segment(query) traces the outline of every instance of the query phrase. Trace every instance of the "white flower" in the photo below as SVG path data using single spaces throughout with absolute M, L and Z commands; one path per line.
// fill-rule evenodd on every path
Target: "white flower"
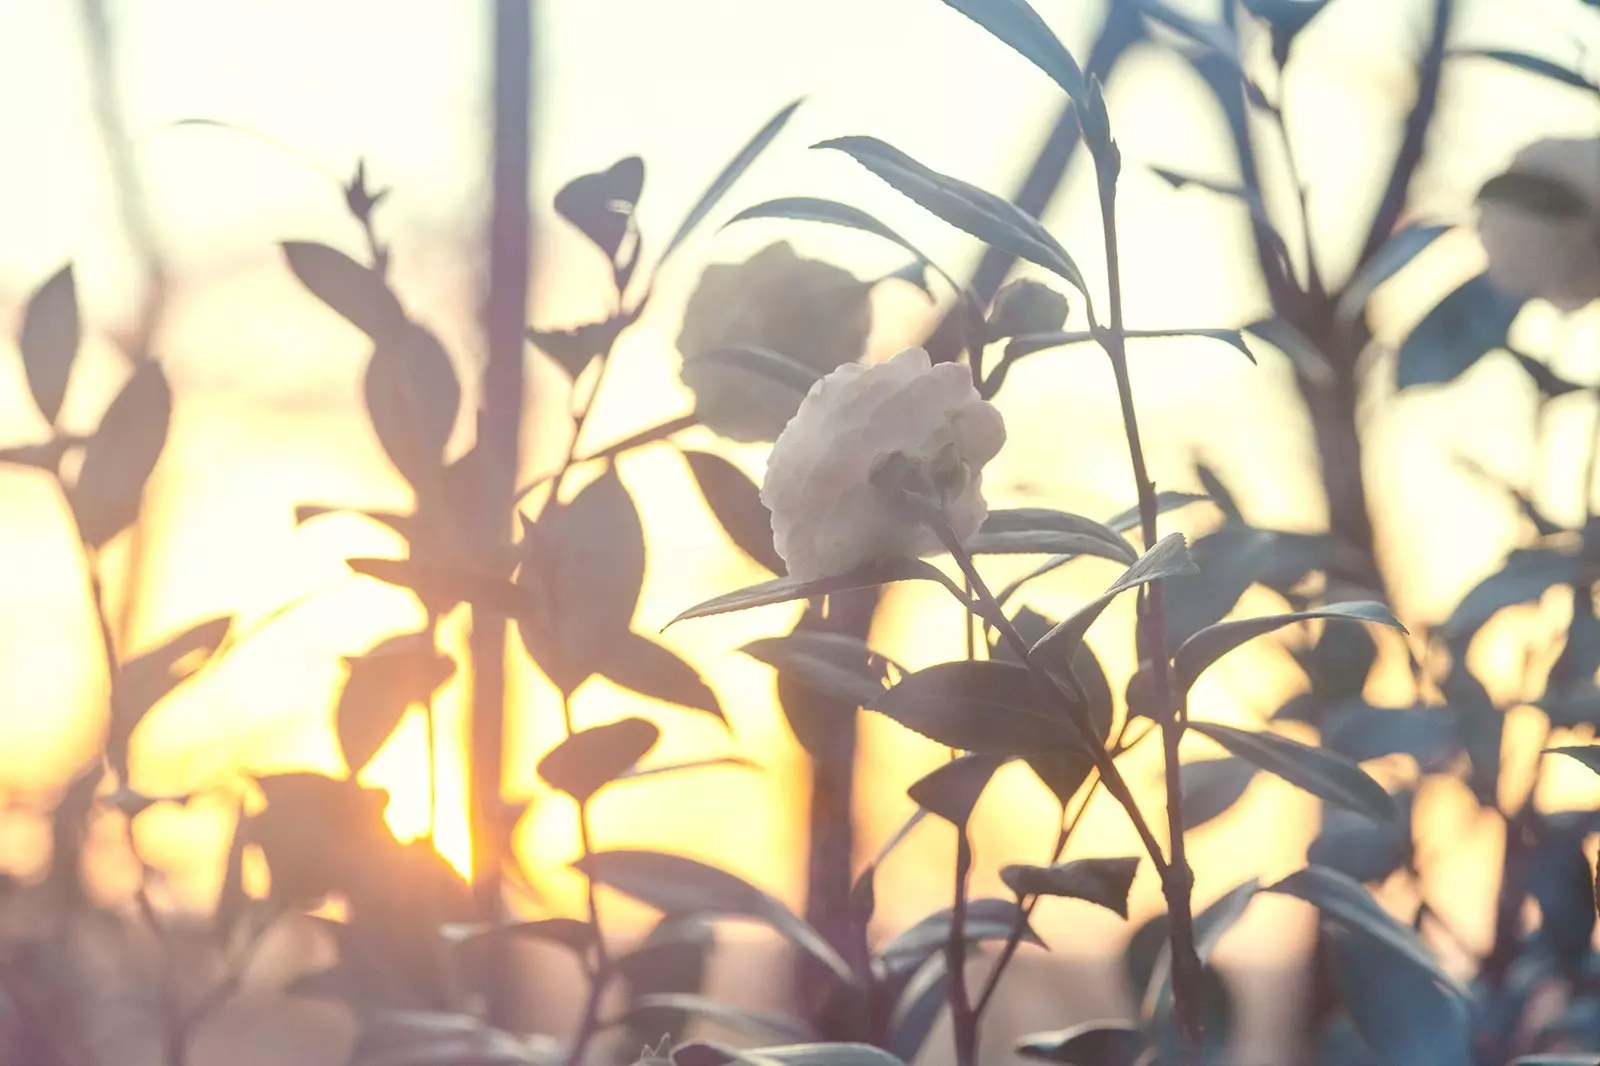
M 844 365 L 830 373 L 812 388 L 772 448 L 761 497 L 771 512 L 775 547 L 793 577 L 807 580 L 838 575 L 887 556 L 918 556 L 936 551 L 940 545 L 932 531 L 911 521 L 873 483 L 873 475 L 889 462 L 936 492 L 955 537 L 964 541 L 976 532 L 988 513 L 981 492 L 981 467 L 996 455 L 1006 439 L 1000 412 L 979 397 L 966 366 L 950 362 L 933 366 L 926 351 L 914 347 L 876 366 Z
M 1546 139 L 1527 146 L 1516 156 L 1509 170 L 1486 183 L 1478 196 L 1480 211 L 1478 230 L 1488 256 L 1488 276 L 1496 287 L 1516 297 L 1546 299 L 1564 311 L 1577 311 L 1600 296 L 1600 139 Z

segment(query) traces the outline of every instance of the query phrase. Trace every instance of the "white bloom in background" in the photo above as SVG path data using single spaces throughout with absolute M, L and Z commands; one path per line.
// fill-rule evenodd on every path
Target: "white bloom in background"
M 743 346 L 769 349 L 823 375 L 843 363 L 859 360 L 866 350 L 872 319 L 869 286 L 847 271 L 823 262 L 799 257 L 788 243 L 779 241 L 742 263 L 713 265 L 706 270 L 688 302 L 677 346 L 683 358 L 681 379 L 695 393 L 697 418 L 705 425 L 726 438 L 743 442 L 772 441 L 794 414 L 802 397 L 799 391 L 753 371 L 705 357 L 721 349 Z
M 812 387 L 772 449 L 761 497 L 771 512 L 775 547 L 793 577 L 808 580 L 841 574 L 886 556 L 920 556 L 940 549 L 933 531 L 911 521 L 873 483 L 873 473 L 889 463 L 934 491 L 957 538 L 964 541 L 976 532 L 988 513 L 981 492 L 981 467 L 998 453 L 1006 437 L 1000 412 L 979 397 L 966 366 L 954 363 L 931 364 L 926 351 L 914 347 L 876 366 L 843 365 Z
M 1600 298 L 1600 139 L 1544 139 L 1521 150 L 1507 171 L 1487 181 L 1478 195 L 1480 237 L 1488 255 L 1488 277 L 1498 289 L 1521 298 L 1543 298 L 1565 311 L 1575 311 Z

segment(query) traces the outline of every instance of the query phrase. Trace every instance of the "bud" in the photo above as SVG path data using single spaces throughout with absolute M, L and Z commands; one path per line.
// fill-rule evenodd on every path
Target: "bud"
M 1078 119 L 1084 142 L 1097 160 L 1106 160 L 1113 149 L 1113 142 L 1101 84 L 1098 77 L 1091 76 L 1085 97 L 1077 106 Z
M 1033 280 L 1018 280 L 1005 285 L 997 295 L 986 323 L 985 332 L 986 342 L 992 342 L 1003 338 L 1060 331 L 1065 322 L 1068 311 L 1068 301 L 1063 295 L 1045 285 Z

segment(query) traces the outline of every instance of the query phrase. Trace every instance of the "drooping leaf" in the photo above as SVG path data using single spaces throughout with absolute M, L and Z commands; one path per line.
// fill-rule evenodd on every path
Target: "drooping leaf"
M 1206 668 L 1226 653 L 1256 637 L 1297 622 L 1315 619 L 1364 621 L 1387 625 L 1404 633 L 1408 632 L 1385 606 L 1373 600 L 1333 604 L 1317 609 L 1217 623 L 1200 630 L 1184 642 L 1174 655 L 1176 681 L 1181 691 L 1187 691 Z
M 282 248 L 288 264 L 295 275 L 314 295 L 376 342 L 384 340 L 406 323 L 406 316 L 394 293 L 388 287 L 381 274 L 326 245 L 308 242 L 283 242 Z
M 690 233 L 710 212 L 735 182 L 779 133 L 803 100 L 798 99 L 783 108 L 765 124 L 715 178 L 688 213 L 662 253 L 662 263 L 680 246 Z
M 431 630 L 387 641 L 367 654 L 346 659 L 349 673 L 335 709 L 335 726 L 341 752 L 352 775 L 359 773 L 373 758 L 400 723 L 410 705 L 429 703 L 433 693 L 453 676 L 457 667 L 453 659 L 435 649 Z
M 1136 562 L 1099 597 L 1087 604 L 1054 628 L 1033 646 L 1032 654 L 1046 660 L 1067 661 L 1082 642 L 1090 626 L 1117 595 L 1147 582 L 1194 573 L 1196 569 L 1182 534 L 1173 533 L 1163 538 Z
M 1189 722 L 1189 728 L 1219 743 L 1231 753 L 1284 780 L 1331 803 L 1369 816 L 1381 822 L 1393 822 L 1397 813 L 1392 797 L 1356 764 L 1325 750 L 1309 746 L 1272 733 L 1246 731 L 1213 723 Z
M 857 980 L 850 967 L 815 929 L 793 914 L 781 901 L 730 873 L 683 856 L 649 851 L 620 849 L 593 853 L 574 862 L 574 867 L 596 881 L 668 914 L 748 918 L 766 923 L 828 967 L 844 981 L 853 984 Z
M 692 710 L 702 711 L 726 723 L 726 716 L 716 695 L 696 669 L 665 646 L 632 632 L 627 632 L 610 642 L 600 673 L 617 684 L 646 696 Z
M 107 741 L 108 756 L 119 773 L 126 777 L 127 746 L 133 732 L 153 707 L 207 663 L 226 638 L 232 625 L 232 616 L 219 616 L 194 625 L 152 649 L 126 661 L 121 666 L 111 698 L 111 719 Z
M 759 219 L 790 219 L 837 225 L 870 233 L 896 244 L 916 257 L 916 266 L 930 268 L 947 282 L 953 289 L 960 290 L 961 286 L 930 259 L 903 237 L 868 213 L 850 205 L 830 200 L 806 197 L 789 197 L 767 201 L 741 211 L 727 225 L 746 220 Z
M 645 171 L 643 159 L 629 155 L 602 171 L 582 175 L 571 180 L 558 191 L 553 200 L 554 210 L 593 242 L 611 262 L 616 263 L 620 249 L 632 225 L 633 215 L 642 192 Z
M 780 578 L 715 597 L 680 613 L 668 625 L 686 620 L 825 595 L 908 580 L 931 580 L 939 582 L 959 598 L 966 598 L 959 587 L 940 571 L 920 559 L 892 559 L 869 564 L 847 574 L 811 580 L 801 580 L 790 577 Z
M 1094 520 L 1064 512 L 1041 508 L 990 511 L 979 531 L 965 545 L 970 554 L 1067 554 L 1090 555 L 1131 565 L 1138 560 L 1138 554 L 1121 535 Z
M 1026 667 L 996 661 L 960 661 L 939 664 L 911 673 L 867 707 L 938 743 L 962 751 L 999 756 L 1014 756 L 1061 750 L 1073 744 L 1078 735 L 1069 717 L 1051 712 L 1051 695 L 1041 691 L 1037 681 Z
M 680 1011 L 690 1016 L 703 1018 L 758 1040 L 774 1040 L 799 1043 L 818 1040 L 819 1034 L 808 1023 L 791 1015 L 736 1006 L 706 996 L 689 993 L 655 993 L 634 997 L 623 1020 L 629 1020 L 642 1011 L 659 1010 Z
M 55 424 L 65 397 L 71 372 L 80 344 L 80 318 L 73 265 L 69 262 L 42 284 L 28 299 L 17 339 L 30 392 L 47 422 Z
M 1046 268 L 1064 279 L 1087 296 L 1087 290 L 1080 271 L 1065 250 L 1038 221 L 1005 200 L 968 183 L 932 171 L 891 146 L 875 138 L 858 136 L 828 140 L 813 147 L 842 150 L 904 195 L 947 222 L 990 245 Z
M 1382 284 L 1401 270 L 1426 248 L 1453 228 L 1444 224 L 1418 224 L 1403 228 L 1388 238 L 1373 256 L 1360 266 L 1339 295 L 1335 316 L 1341 321 L 1350 322 L 1360 315 L 1372 293 Z
M 1227 812 L 1245 793 L 1258 771 L 1254 764 L 1233 755 L 1219 759 L 1203 760 L 1183 764 L 1180 773 L 1180 792 L 1183 803 L 1186 829 L 1193 830 Z
M 1245 325 L 1242 332 L 1278 348 L 1289 361 L 1295 372 L 1316 387 L 1326 387 L 1333 382 L 1333 370 L 1328 358 L 1321 348 L 1293 323 L 1281 315 L 1273 315 Z
M 775 574 L 785 574 L 786 567 L 774 548 L 770 512 L 761 500 L 759 489 L 740 469 L 722 457 L 707 452 L 684 449 L 683 454 L 709 508 L 731 540 L 749 557 Z
M 918 806 L 946 820 L 964 832 L 977 801 L 997 770 L 1008 760 L 1005 756 L 966 754 L 943 764 L 911 785 L 907 793 Z
M 171 418 L 172 394 L 165 374 L 158 362 L 146 359 L 138 368 L 109 406 L 93 436 L 87 442 L 78 478 L 69 496 L 83 539 L 97 549 L 137 519 L 146 485 L 165 447 Z
M 1309 865 L 1262 891 L 1298 897 L 1316 906 L 1325 918 L 1334 919 L 1353 932 L 1358 933 L 1385 951 L 1391 961 L 1410 966 L 1464 1000 L 1470 1000 L 1469 993 L 1441 967 L 1438 961 L 1412 930 L 1391 917 L 1360 883 L 1337 871 Z
M 375 434 L 396 469 L 414 486 L 429 487 L 442 467 L 444 449 L 456 423 L 461 401 L 461 386 L 452 362 L 436 336 L 422 326 L 408 322 L 390 330 L 376 341 L 364 378 L 364 401 Z
M 1463 750 L 1463 740 L 1457 716 L 1447 709 L 1435 707 L 1383 708 L 1372 706 L 1357 698 L 1333 704 L 1320 717 L 1323 746 L 1358 763 L 1399 753 L 1414 757 L 1425 772 L 1440 771 Z
M 1580 558 L 1551 549 L 1535 548 L 1512 550 L 1501 569 L 1483 580 L 1467 593 L 1441 627 L 1441 635 L 1451 641 L 1465 641 L 1503 608 L 1537 599 L 1554 586 L 1578 581 L 1585 570 Z
M 1059 1030 L 1029 1034 L 1020 1038 L 1012 1048 L 1022 1058 L 1071 1066 L 1136 1066 L 1146 1049 L 1145 1037 L 1132 1023 L 1093 1021 Z
M 540 760 L 536 771 L 546 783 L 583 803 L 601 788 L 628 770 L 653 749 L 661 733 L 654 723 L 636 716 L 628 718 L 572 733 Z
M 1525 300 L 1505 293 L 1493 285 L 1486 274 L 1480 274 L 1464 283 L 1441 300 L 1412 331 L 1399 348 L 1397 367 L 1397 387 L 1403 389 L 1419 385 L 1444 384 L 1453 381 L 1490 351 L 1505 346 L 1511 326 Z
M 1076 61 L 1033 8 L 1024 0 L 943 0 L 946 4 L 966 16 L 1041 70 L 1075 101 L 1083 101 L 1088 90 L 1085 78 Z
M 1412 966 L 1394 966 L 1392 957 L 1370 939 L 1334 927 L 1329 930 L 1340 991 L 1358 1032 L 1383 1062 L 1422 1066 L 1466 1066 L 1473 1060 L 1470 1006 Z
M 1450 55 L 1458 57 L 1480 57 L 1490 59 L 1558 82 L 1594 94 L 1600 94 L 1600 87 L 1577 72 L 1542 57 L 1516 51 L 1500 49 L 1463 48 L 1452 49 Z
M 751 641 L 739 650 L 777 669 L 780 673 L 820 693 L 853 702 L 858 706 L 870 705 L 884 693 L 887 682 L 886 661 L 859 638 L 846 634 L 800 629 L 788 634 Z
M 950 937 L 952 913 L 948 907 L 927 916 L 885 944 L 879 954 L 880 960 L 890 973 L 906 973 L 921 965 L 929 955 L 943 950 Z M 980 898 L 967 901 L 962 934 L 971 943 L 1006 939 L 1023 913 L 1016 901 L 994 898 Z M 1045 944 L 1030 925 L 1024 925 L 1022 941 L 1039 947 Z
M 1000 875 L 1003 883 L 1020 897 L 1042 895 L 1080 899 L 1108 909 L 1126 920 L 1128 895 L 1140 861 L 1137 857 L 1095 858 L 1069 861 L 1046 867 L 1027 865 L 1008 865 L 1001 868 Z

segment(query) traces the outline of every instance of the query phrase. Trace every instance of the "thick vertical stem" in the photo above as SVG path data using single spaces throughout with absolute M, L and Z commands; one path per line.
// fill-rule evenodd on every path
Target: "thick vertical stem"
M 1162 583 L 1151 582 L 1139 618 L 1151 660 L 1155 695 L 1163 736 L 1164 764 L 1170 844 L 1162 881 L 1169 914 L 1175 1016 L 1187 1060 L 1198 1065 L 1202 1056 L 1203 1022 L 1199 1008 L 1203 971 L 1196 949 L 1191 897 L 1194 878 L 1186 857 L 1180 775 L 1179 749 L 1187 717 L 1179 699 L 1175 700 L 1166 645 Z M 1108 278 L 1110 327 L 1097 330 L 1112 364 L 1136 484 L 1142 537 L 1147 546 L 1157 543 L 1157 496 L 1146 463 L 1134 405 L 1126 351 L 1115 208 L 1118 160 L 1113 145 L 1108 152 L 1095 151 Z
M 484 502 L 494 522 L 509 523 L 519 464 L 524 386 L 524 334 L 530 278 L 531 215 L 529 205 L 533 26 L 532 0 L 495 0 L 493 36 L 493 163 L 488 285 L 483 324 L 488 355 L 483 380 L 482 447 L 488 459 Z M 471 647 L 473 689 L 469 774 L 474 886 L 481 920 L 498 922 L 501 908 L 501 870 L 510 843 L 501 811 L 505 699 L 505 619 L 474 607 Z M 493 949 L 486 970 L 485 998 L 491 1023 L 509 1026 L 513 1003 L 508 953 Z M 492 945 L 503 944 L 502 938 L 489 938 Z

